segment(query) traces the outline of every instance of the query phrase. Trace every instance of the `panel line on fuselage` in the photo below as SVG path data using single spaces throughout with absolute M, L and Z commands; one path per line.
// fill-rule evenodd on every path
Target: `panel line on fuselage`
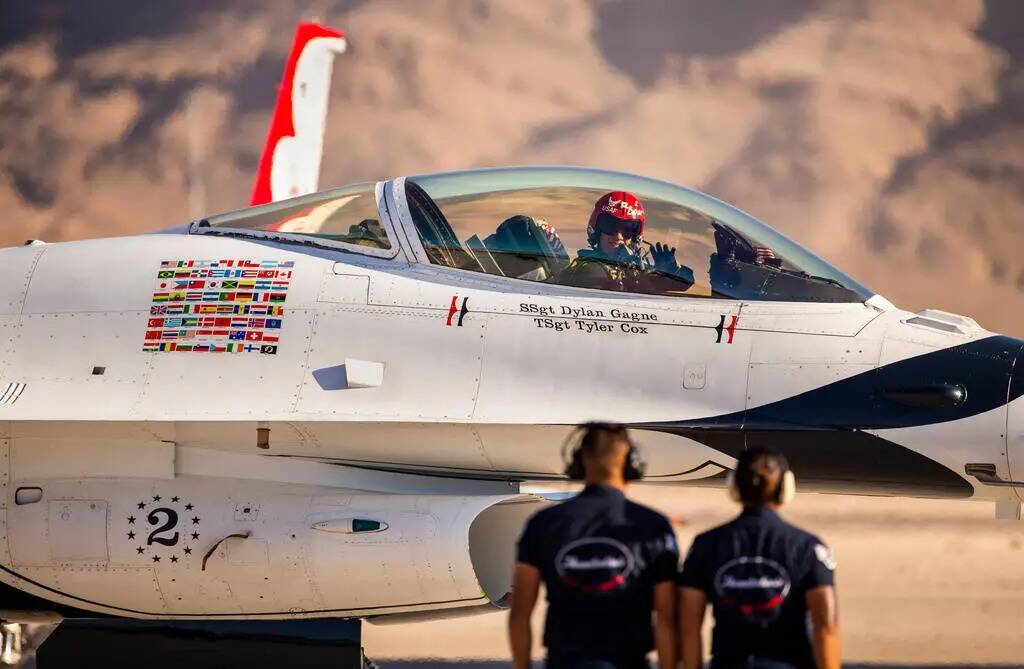
M 340 616 L 356 615 L 360 612 L 428 606 L 439 606 L 463 603 L 467 605 L 474 603 L 485 603 L 489 601 L 486 596 L 441 601 L 419 602 L 348 609 L 325 609 L 307 610 L 296 613 L 295 611 L 279 611 L 241 614 L 235 613 L 175 613 L 171 614 L 147 612 L 105 604 L 66 593 L 58 589 L 50 587 L 23 576 L 0 564 L 0 570 L 19 580 L 43 590 L 65 598 L 115 611 L 157 618 L 220 618 L 224 619 L 255 618 L 273 616 L 299 617 L 311 615 L 332 614 Z M 16 589 L 20 589 L 12 585 Z

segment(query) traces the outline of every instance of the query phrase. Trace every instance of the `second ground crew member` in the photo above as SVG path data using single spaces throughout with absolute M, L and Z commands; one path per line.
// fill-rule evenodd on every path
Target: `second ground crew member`
M 543 580 L 549 601 L 543 641 L 547 649 L 546 669 L 646 669 L 646 654 L 656 646 L 661 667 L 674 668 L 678 657 L 674 618 L 678 556 L 674 535 L 667 519 L 655 511 L 625 499 L 626 481 L 642 477 L 643 464 L 623 425 L 596 423 L 585 426 L 579 445 L 573 450 L 566 472 L 570 479 L 584 479 L 587 487 L 573 499 L 538 512 L 529 521 L 519 541 L 509 622 L 509 632 L 515 669 L 530 669 L 532 639 L 530 619 Z
M 778 514 L 779 507 L 791 499 L 795 491 L 795 480 L 784 457 L 773 450 L 755 447 L 743 452 L 729 481 L 730 494 L 744 506 L 739 518 L 696 537 L 681 570 L 680 620 L 684 669 L 697 669 L 702 666 L 701 628 L 708 602 L 712 604 L 715 623 L 712 644 L 712 669 L 743 668 L 779 669 L 796 668 L 839 669 L 840 651 L 834 582 L 835 562 L 831 551 L 815 536 L 783 521 Z

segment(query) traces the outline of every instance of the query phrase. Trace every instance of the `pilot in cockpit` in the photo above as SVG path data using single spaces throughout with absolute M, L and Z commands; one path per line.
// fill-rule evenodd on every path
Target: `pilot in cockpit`
M 582 287 L 655 294 L 684 291 L 694 284 L 693 271 L 689 268 L 678 264 L 675 257 L 676 249 L 661 243 L 649 244 L 649 254 L 642 249 L 646 214 L 643 204 L 634 194 L 623 191 L 614 191 L 604 195 L 596 202 L 587 226 L 587 239 L 590 249 L 579 249 L 576 259 L 557 277 L 557 283 Z
M 543 219 L 519 214 L 506 218 L 497 228 L 493 234 L 482 240 L 475 236 L 467 240 L 467 246 L 479 261 L 485 265 L 493 263 L 494 268 L 484 267 L 485 271 L 533 281 L 545 281 L 557 274 L 569 263 L 568 253 L 555 229 Z
M 386 233 L 378 220 L 374 219 L 364 219 L 358 223 L 351 225 L 347 236 L 343 241 L 353 244 L 372 248 L 385 249 L 390 248 Z

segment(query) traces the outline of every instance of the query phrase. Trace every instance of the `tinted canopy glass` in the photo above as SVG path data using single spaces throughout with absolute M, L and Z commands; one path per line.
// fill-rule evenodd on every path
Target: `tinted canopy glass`
M 657 180 L 622 173 L 566 167 L 525 167 L 467 171 L 410 177 L 405 184 L 411 216 L 433 264 L 546 283 L 649 294 L 757 300 L 825 302 L 861 302 L 871 297 L 872 292 L 785 236 L 743 212 L 702 193 Z

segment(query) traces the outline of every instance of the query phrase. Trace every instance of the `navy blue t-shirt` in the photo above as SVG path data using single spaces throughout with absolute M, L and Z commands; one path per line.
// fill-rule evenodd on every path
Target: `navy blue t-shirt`
M 536 567 L 541 573 L 549 605 L 545 624 L 544 643 L 550 654 L 561 653 L 615 654 L 646 653 L 653 648 L 652 616 L 654 584 L 675 580 L 678 568 L 678 550 L 670 524 L 664 516 L 646 507 L 627 500 L 621 491 L 607 486 L 587 486 L 577 497 L 538 512 L 529 520 L 518 543 L 517 561 Z
M 684 560 L 680 580 L 681 586 L 702 590 L 713 607 L 715 624 L 712 643 L 712 667 L 731 667 L 745 662 L 751 657 L 774 660 L 800 667 L 815 667 L 808 629 L 805 593 L 816 587 L 834 585 L 835 562 L 831 551 L 815 536 L 785 522 L 773 510 L 747 507 L 737 519 L 697 536 Z

